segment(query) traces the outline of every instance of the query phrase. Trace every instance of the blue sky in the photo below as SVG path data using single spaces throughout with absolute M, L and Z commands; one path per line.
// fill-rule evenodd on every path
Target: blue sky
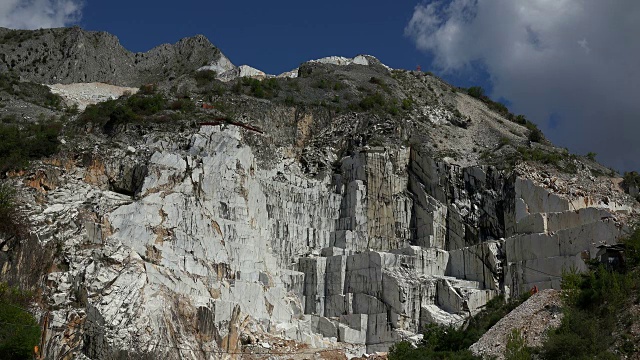
M 353 56 L 363 53 L 374 55 L 391 67 L 413 69 L 420 63 L 426 69 L 430 62 L 428 56 L 416 49 L 414 42 L 404 35 L 404 28 L 411 18 L 415 4 L 411 2 L 390 6 L 386 1 L 341 1 L 329 0 L 320 2 L 280 1 L 276 3 L 264 1 L 224 2 L 183 1 L 150 6 L 132 5 L 132 1 L 117 1 L 100 1 L 88 2 L 85 6 L 80 24 L 84 29 L 109 31 L 119 37 L 123 46 L 133 51 L 145 51 L 159 44 L 167 42 L 173 43 L 181 38 L 201 33 L 217 46 L 237 65 L 248 64 L 269 73 L 280 73 L 291 69 L 308 60 L 331 55 Z
M 596 152 L 598 161 L 619 170 L 640 170 L 640 102 L 636 99 L 640 91 L 640 42 L 635 38 L 640 32 L 640 0 L 622 0 L 608 2 L 597 0 L 419 0 L 396 2 L 369 0 L 308 2 L 292 1 L 174 1 L 0 0 L 0 26 L 15 28 L 40 28 L 78 25 L 89 30 L 107 31 L 118 36 L 123 46 L 132 51 L 144 51 L 163 43 L 173 43 L 184 37 L 203 34 L 237 65 L 246 64 L 273 74 L 287 71 L 308 60 L 331 55 L 352 56 L 365 53 L 375 56 L 392 68 L 415 69 L 418 64 L 454 85 L 466 87 L 480 85 L 493 99 L 504 101 L 515 114 L 524 114 L 541 128 L 549 139 L 577 154 Z
M 84 29 L 106 31 L 118 36 L 123 46 L 132 51 L 145 51 L 162 43 L 173 43 L 184 37 L 203 34 L 236 65 L 247 64 L 271 74 L 278 74 L 292 69 L 306 61 L 332 55 L 351 57 L 360 54 L 373 55 L 392 68 L 413 69 L 419 64 L 424 71 L 439 71 L 430 67 L 433 56 L 417 49 L 413 40 L 404 34 L 404 30 L 412 16 L 416 4 L 410 1 L 392 5 L 384 1 L 341 1 L 331 0 L 303 3 L 299 1 L 283 0 L 276 3 L 262 1 L 228 2 L 206 2 L 190 0 L 181 1 L 179 6 L 160 1 L 167 5 L 131 6 L 131 1 L 116 0 L 105 2 L 89 2 L 85 4 L 80 24 Z M 443 74 L 445 79 L 459 86 L 481 85 L 488 89 L 492 87 L 482 72 L 467 72 L 463 74 L 456 72 Z M 131 11 L 121 11 L 127 7 Z

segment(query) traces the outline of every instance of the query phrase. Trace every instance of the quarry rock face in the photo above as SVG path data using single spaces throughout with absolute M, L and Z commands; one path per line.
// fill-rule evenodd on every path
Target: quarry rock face
M 179 345 L 182 357 L 209 358 L 218 351 L 232 352 L 249 342 L 276 335 L 322 349 L 349 342 L 354 353 L 385 351 L 394 343 L 415 335 L 427 323 L 461 326 L 466 318 L 479 312 L 487 301 L 500 294 L 516 295 L 532 288 L 557 288 L 563 268 L 584 266 L 583 256 L 595 257 L 597 243 L 615 243 L 625 229 L 606 207 L 570 208 L 570 202 L 520 177 L 506 178 L 503 173 L 485 165 L 463 168 L 430 159 L 407 147 L 373 147 L 343 158 L 338 172 L 322 179 L 307 178 L 290 158 L 269 170 L 259 169 L 251 147 L 244 144 L 242 130 L 205 125 L 184 140 L 182 134 L 131 145 L 136 153 L 124 148 L 105 155 L 96 153 L 87 167 L 73 167 L 60 175 L 60 185 L 48 192 L 42 205 L 34 205 L 32 218 L 41 241 L 63 240 L 68 269 L 48 273 L 47 280 L 53 310 L 47 313 L 46 349 L 53 358 L 82 344 L 88 358 L 102 358 L 128 348 L 130 353 L 165 352 L 161 346 Z M 119 192 L 107 190 L 117 179 Z
M 226 98 L 238 115 L 235 122 L 202 121 L 220 115 L 210 108 L 165 126 L 124 125 L 105 135 L 89 123 L 65 135 L 66 150 L 11 179 L 20 190 L 23 211 L 32 227 L 30 237 L 20 246 L 0 238 L 2 278 L 15 280 L 30 269 L 43 297 L 37 312 L 43 326 L 43 354 L 48 358 L 128 358 L 209 359 L 260 356 L 288 359 L 334 349 L 353 355 L 386 350 L 399 340 L 419 341 L 424 326 L 433 323 L 460 327 L 496 296 L 515 297 L 533 288 L 558 290 L 563 271 L 585 269 L 585 260 L 594 259 L 601 245 L 614 244 L 628 232 L 626 218 L 638 211 L 603 180 L 600 185 L 581 167 L 577 175 L 561 177 L 525 164 L 506 170 L 482 163 L 479 149 L 497 152 L 494 143 L 506 135 L 519 142 L 524 126 L 505 122 L 479 102 L 424 74 L 395 74 L 370 55 L 352 58 L 330 57 L 310 62 L 285 75 L 287 82 L 339 70 L 343 83 L 312 81 L 310 93 L 327 84 L 333 89 L 392 83 L 381 91 L 393 95 L 409 93 L 414 104 L 399 119 L 372 112 L 331 113 L 324 107 L 314 112 L 300 104 L 286 106 L 241 93 Z M 203 37 L 188 38 L 175 45 L 163 45 L 144 54 L 129 54 L 108 34 L 55 29 L 38 31 L 38 41 L 50 39 L 52 48 L 71 41 L 69 56 L 83 60 L 73 64 L 60 57 L 66 75 L 48 68 L 31 75 L 20 50 L 0 59 L 0 69 L 13 67 L 35 80 L 65 83 L 111 80 L 114 85 L 138 86 L 158 75 L 159 65 L 187 58 L 191 71 L 213 70 L 225 81 L 244 76 L 263 79 L 269 76 L 248 66 L 236 67 Z M 102 84 L 53 86 L 70 100 L 89 104 L 131 90 Z M 167 65 L 166 79 L 188 71 Z M 108 49 L 114 58 L 100 56 Z

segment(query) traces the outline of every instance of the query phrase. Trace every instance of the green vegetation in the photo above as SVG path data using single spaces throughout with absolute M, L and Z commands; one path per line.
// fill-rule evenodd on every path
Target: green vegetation
M 559 166 L 560 162 L 564 160 L 564 154 L 556 152 L 550 152 L 537 148 L 518 147 L 517 149 L 523 160 L 527 161 L 531 161 L 540 162 L 544 164 L 550 164 L 555 166 Z
M 196 71 L 193 76 L 196 81 L 197 85 L 197 86 L 201 87 L 206 85 L 216 80 L 217 74 L 218 73 L 212 70 L 202 70 L 200 71 Z
M 629 193 L 632 187 L 639 188 L 640 188 L 640 173 L 639 173 L 635 171 L 630 171 L 632 172 L 625 172 L 623 177 L 623 181 L 622 185 L 624 189 Z M 640 202 L 640 195 L 637 195 L 637 199 L 636 200 Z
M 323 78 L 320 79 L 314 83 L 314 87 L 315 87 L 326 90 L 330 90 L 339 91 L 347 87 L 346 86 L 346 85 L 340 81 L 336 81 L 330 80 Z
M 11 30 L 4 34 L 4 35 L 2 39 L 2 43 L 8 44 L 9 43 L 19 43 L 24 41 L 28 39 L 32 36 L 31 31 L 25 30 Z
M 23 291 L 17 288 L 8 286 L 6 283 L 0 283 L 0 324 L 0 358 L 9 360 L 16 359 L 31 359 L 35 346 L 39 345 L 40 339 L 40 327 L 33 316 L 22 308 L 27 307 L 33 297 L 31 293 Z
M 544 136 L 541 130 L 540 130 L 536 127 L 530 131 L 528 136 L 528 140 L 532 142 L 541 142 L 544 138 Z
M 589 160 L 594 161 L 595 161 L 595 159 L 597 155 L 595 152 L 588 152 L 586 156 Z
M 138 94 L 143 95 L 152 95 L 157 93 L 157 85 L 155 84 L 145 84 L 140 87 Z
M 194 111 L 196 107 L 194 102 L 189 98 L 181 98 L 171 102 L 169 106 L 170 109 L 175 111 L 192 112 Z
M 143 91 L 142 87 L 140 93 L 130 96 L 126 96 L 116 100 L 110 100 L 93 105 L 89 105 L 79 117 L 79 122 L 91 122 L 102 127 L 103 131 L 110 134 L 120 125 L 130 123 L 139 123 L 165 121 L 167 117 L 155 117 L 153 116 L 169 108 L 184 112 L 193 110 L 194 106 L 189 99 L 179 99 L 169 104 L 166 98 L 161 94 L 156 94 L 154 88 L 147 88 Z
M 629 331 L 629 327 L 633 321 L 625 311 L 633 301 L 636 305 L 640 300 L 640 227 L 623 242 L 626 246 L 625 256 L 627 265 L 618 272 L 597 262 L 590 263 L 590 269 L 585 273 L 570 272 L 564 275 L 562 285 L 564 292 L 564 316 L 560 327 L 550 332 L 541 352 L 542 359 L 593 359 L 615 359 L 619 357 L 610 351 L 615 346 L 624 356 L 640 351 L 640 345 L 635 343 Z
M 471 87 L 468 89 L 467 90 L 467 94 L 475 98 L 483 100 L 483 98 L 486 98 L 484 91 L 485 90 L 481 87 L 475 86 L 476 87 Z
M 53 155 L 57 152 L 59 144 L 58 136 L 62 127 L 61 123 L 56 121 L 44 122 L 37 124 L 17 124 L 6 118 L 0 124 L 0 173 L 3 174 L 8 171 L 17 170 L 21 169 L 27 166 L 30 160 L 34 160 Z
M 566 151 L 558 151 L 538 146 L 531 147 L 521 146 L 515 146 L 508 137 L 501 137 L 496 150 L 504 147 L 510 145 L 514 147 L 516 151 L 510 151 L 505 153 L 504 157 L 494 157 L 494 153 L 490 150 L 486 150 L 481 153 L 480 159 L 503 169 L 513 169 L 517 163 L 521 161 L 530 161 L 553 166 L 558 170 L 567 173 L 577 173 L 577 167 L 575 162 L 577 156 Z
M 504 316 L 528 298 L 525 296 L 507 303 L 501 295 L 488 303 L 483 311 L 469 320 L 468 326 L 464 330 L 451 327 L 438 326 L 433 324 L 428 325 L 424 331 L 424 338 L 417 348 L 413 348 L 408 342 L 401 342 L 395 345 L 390 349 L 389 360 L 438 359 L 476 359 L 467 348 L 473 344 L 487 331 Z
M 499 149 L 505 146 L 510 145 L 511 145 L 511 141 L 508 137 L 502 136 L 499 141 L 498 148 Z
M 406 111 L 411 109 L 413 102 L 411 99 L 405 99 L 401 102 L 394 98 L 387 99 L 384 95 L 379 92 L 375 92 L 375 93 L 367 95 L 360 100 L 359 101 L 348 104 L 348 109 L 352 111 L 361 112 L 373 111 L 376 112 L 385 112 L 391 115 L 398 115 L 401 109 Z
M 367 111 L 372 110 L 376 108 L 384 108 L 387 104 L 384 96 L 378 92 L 368 95 L 361 100 L 358 104 L 359 109 L 363 111 Z
M 369 81 L 369 82 L 378 86 L 383 90 L 388 93 L 391 93 L 391 89 L 390 88 L 382 79 L 375 77 L 371 77 Z
M 532 350 L 527 347 L 524 339 L 519 329 L 514 329 L 510 335 L 508 341 L 506 345 L 505 358 L 507 360 L 532 360 Z
M 56 110 L 62 110 L 63 108 L 62 98 L 58 95 L 51 93 L 50 89 L 46 86 L 30 82 L 21 82 L 18 75 L 13 72 L 8 72 L 0 74 L 0 90 L 15 96 L 24 101 L 26 101 L 36 105 Z
M 9 236 L 19 235 L 27 228 L 22 225 L 16 209 L 15 195 L 15 191 L 11 185 L 7 183 L 0 183 L 0 234 L 8 235 Z
M 413 108 L 414 102 L 412 98 L 406 98 L 402 100 L 402 109 L 406 111 L 410 110 Z
M 483 88 L 478 86 L 470 87 L 470 88 L 466 90 L 467 94 L 482 101 L 491 109 L 506 117 L 511 120 L 513 118 L 513 114 L 510 113 L 507 107 L 503 104 L 492 100 L 487 96 L 486 96 Z
M 232 88 L 232 91 L 237 94 L 245 94 L 259 98 L 271 99 L 277 96 L 280 89 L 280 85 L 277 79 L 273 78 L 265 79 L 261 81 L 257 79 L 248 77 L 242 77 L 241 79 L 237 79 L 236 82 Z

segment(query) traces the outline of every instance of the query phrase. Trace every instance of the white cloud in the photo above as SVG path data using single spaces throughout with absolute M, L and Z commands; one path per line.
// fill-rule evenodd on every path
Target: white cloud
M 61 27 L 72 24 L 79 20 L 83 4 L 82 0 L 0 0 L 0 26 L 15 29 L 31 29 Z
M 597 152 L 600 159 L 609 165 L 627 170 L 640 168 L 640 65 L 640 41 L 636 38 L 640 32 L 640 2 L 636 0 L 605 1 L 597 0 L 453 0 L 448 2 L 436 1 L 417 5 L 404 33 L 414 39 L 418 49 L 434 54 L 434 66 L 443 72 L 470 71 L 472 64 L 480 62 L 488 72 L 493 86 L 493 98 L 502 97 L 512 102 L 515 111 L 527 114 L 530 119 L 538 123 L 556 144 L 566 146 L 578 153 Z M 552 126 L 548 120 L 552 115 L 560 121 Z

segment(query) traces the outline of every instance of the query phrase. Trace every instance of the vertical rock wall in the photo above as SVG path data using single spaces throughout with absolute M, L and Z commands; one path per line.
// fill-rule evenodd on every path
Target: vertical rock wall
M 137 144 L 139 149 L 85 162 L 62 173 L 59 187 L 48 192 L 32 217 L 42 241 L 58 241 L 69 267 L 48 274 L 49 324 L 45 337 L 47 354 L 53 357 L 74 349 L 94 359 L 112 355 L 125 348 L 133 355 L 157 351 L 171 357 L 206 358 L 208 354 L 233 352 L 265 336 L 285 337 L 320 348 L 344 341 L 365 351 L 385 350 L 396 341 L 416 336 L 424 325 L 432 322 L 460 326 L 497 294 L 516 294 L 534 287 L 557 287 L 562 270 L 584 267 L 583 257 L 594 257 L 598 244 L 615 242 L 625 232 L 612 215 L 613 209 L 579 206 L 528 181 L 485 166 L 461 167 L 436 160 L 404 147 L 364 148 L 342 159 L 339 172 L 318 180 L 304 174 L 296 160 L 284 158 L 269 169 L 258 168 L 252 149 L 244 143 L 240 130 L 207 125 L 185 140 L 172 135 Z M 77 324 L 61 331 L 59 324 Z

